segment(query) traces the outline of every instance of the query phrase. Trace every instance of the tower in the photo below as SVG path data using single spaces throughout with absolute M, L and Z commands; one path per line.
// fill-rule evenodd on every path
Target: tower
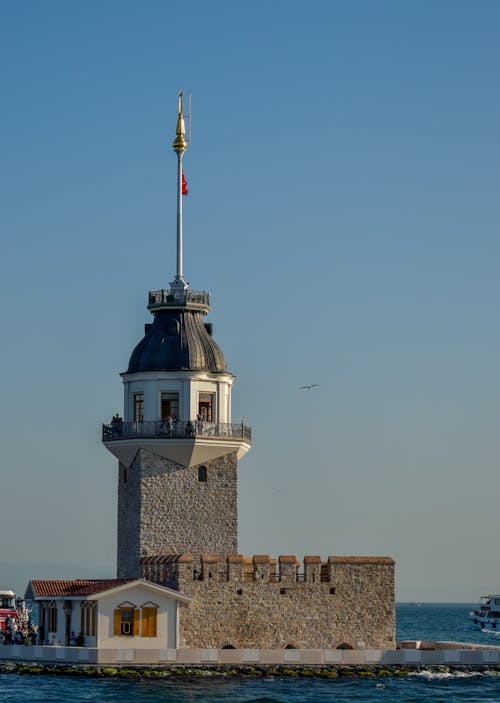
M 235 378 L 228 370 L 223 353 L 212 337 L 212 325 L 203 320 L 210 309 L 208 292 L 190 290 L 183 274 L 183 224 L 182 215 L 183 175 L 182 160 L 187 148 L 181 92 L 180 91 L 176 132 L 173 148 L 177 156 L 177 269 L 169 288 L 149 292 L 148 308 L 154 321 L 145 325 L 145 335 L 132 352 L 127 371 L 121 374 L 124 386 L 123 418 L 116 416 L 111 424 L 103 426 L 103 444 L 119 460 L 117 577 L 136 577 L 144 575 L 147 566 L 155 563 L 156 580 L 169 581 L 169 564 L 179 555 L 190 552 L 198 558 L 201 553 L 237 554 L 237 461 L 250 449 L 251 431 L 242 423 L 233 423 L 231 419 L 231 390 Z

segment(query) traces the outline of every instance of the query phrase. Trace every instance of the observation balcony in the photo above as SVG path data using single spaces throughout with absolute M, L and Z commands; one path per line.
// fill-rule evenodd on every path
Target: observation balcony
M 143 448 L 183 466 L 193 466 L 235 452 L 239 460 L 251 447 L 251 428 L 242 423 L 216 423 L 201 421 L 165 420 L 134 422 L 116 422 L 102 425 L 102 440 L 107 449 L 126 466 L 130 466 L 139 448 Z
M 160 309 L 185 308 L 208 312 L 209 308 L 209 293 L 204 291 L 199 291 L 184 289 L 162 289 L 149 292 L 149 300 L 147 308 L 151 311 L 155 311 Z
M 161 420 L 157 421 L 125 422 L 103 424 L 102 431 L 102 442 L 134 437 L 189 438 L 195 437 L 230 438 L 236 437 L 251 441 L 251 428 L 241 423 L 214 423 L 202 421 L 194 421 Z

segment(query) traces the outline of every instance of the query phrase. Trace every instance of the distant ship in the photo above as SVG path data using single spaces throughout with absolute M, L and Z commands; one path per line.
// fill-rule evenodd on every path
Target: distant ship
M 500 630 L 500 595 L 486 595 L 481 597 L 479 606 L 469 614 L 474 624 L 479 625 L 481 629 L 493 631 Z

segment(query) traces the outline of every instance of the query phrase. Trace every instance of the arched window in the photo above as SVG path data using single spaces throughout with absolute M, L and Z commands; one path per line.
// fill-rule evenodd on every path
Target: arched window
M 48 606 L 48 632 L 54 633 L 57 632 L 57 605 L 55 601 L 51 601 Z
M 352 650 L 353 648 L 352 646 L 347 643 L 343 643 L 339 645 L 338 645 L 336 649 L 341 650 Z
M 86 636 L 95 636 L 96 632 L 96 603 L 93 601 L 82 601 L 80 607 L 81 611 L 80 626 L 81 633 Z

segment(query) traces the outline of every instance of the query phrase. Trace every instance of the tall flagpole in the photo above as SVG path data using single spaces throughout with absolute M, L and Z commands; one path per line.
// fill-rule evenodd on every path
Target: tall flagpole
M 173 143 L 173 149 L 177 153 L 178 161 L 177 186 L 177 268 L 174 281 L 170 284 L 173 289 L 185 291 L 188 285 L 183 276 L 183 231 L 182 208 L 182 162 L 183 156 L 187 148 L 187 143 L 185 137 L 185 130 L 182 101 L 182 91 L 180 91 L 178 101 L 178 114 L 176 130 L 176 138 Z

